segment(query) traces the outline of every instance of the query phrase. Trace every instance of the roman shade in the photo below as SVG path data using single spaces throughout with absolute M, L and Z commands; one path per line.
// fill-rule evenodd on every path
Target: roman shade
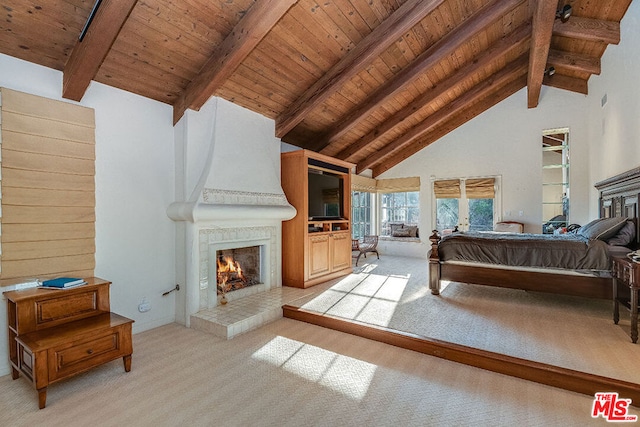
M 1 193 L 1 248 L 0 285 L 4 286 L 34 279 L 44 279 L 61 276 L 90 277 L 94 275 L 95 257 L 95 124 L 93 109 L 23 93 L 0 87 Z
M 494 198 L 495 194 L 495 178 L 480 178 L 478 179 L 465 179 L 465 185 L 466 197 L 469 199 L 490 199 Z
M 436 198 L 445 199 L 453 198 L 451 199 L 461 198 L 460 182 L 457 178 L 452 180 L 444 180 L 434 181 L 434 191 Z
M 409 192 L 418 191 L 420 190 L 420 178 L 418 177 L 383 179 L 373 179 L 352 174 L 352 190 L 357 191 L 383 193 Z

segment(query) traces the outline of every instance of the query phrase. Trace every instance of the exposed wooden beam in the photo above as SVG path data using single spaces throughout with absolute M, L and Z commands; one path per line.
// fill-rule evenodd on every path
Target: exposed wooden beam
M 486 50 L 475 57 L 464 66 L 447 78 L 439 82 L 430 90 L 418 97 L 412 102 L 394 114 L 359 140 L 339 152 L 335 157 L 342 159 L 352 159 L 372 143 L 379 139 L 425 106 L 471 77 L 491 63 L 515 50 L 520 49 L 522 44 L 528 42 L 531 30 L 531 23 L 526 23 L 508 35 L 495 42 Z
M 481 101 L 471 106 L 460 112 L 442 125 L 435 128 L 431 131 L 423 138 L 407 146 L 394 155 L 373 166 L 372 170 L 374 179 L 375 178 L 444 136 L 502 101 L 525 87 L 527 78 L 523 75 L 505 86 L 501 90 L 491 94 Z
M 617 45 L 620 41 L 620 26 L 619 22 L 601 20 L 572 16 L 567 22 L 563 23 L 557 19 L 553 28 L 553 35 L 557 36 L 561 36 L 583 40 Z
M 557 73 L 552 76 L 545 76 L 543 83 L 544 85 L 566 90 L 586 95 L 588 94 L 588 84 L 587 80 L 571 77 Z
M 533 16 L 533 23 L 529 64 L 528 77 L 528 108 L 534 108 L 538 105 L 540 93 L 548 56 L 556 13 L 556 8 L 558 4 L 557 0 L 538 0 L 536 9 Z
M 513 9 L 524 0 L 496 0 L 479 10 L 415 59 L 412 64 L 398 73 L 387 83 L 380 88 L 357 108 L 346 116 L 338 123 L 333 125 L 330 132 L 320 139 L 317 144 L 313 147 L 314 151 L 320 151 L 352 129 L 363 119 L 367 117 L 375 110 L 403 89 L 422 74 L 458 49 L 471 38 L 486 28 L 498 19 L 502 18 L 504 14 Z
M 91 81 L 95 76 L 130 14 L 137 0 L 102 0 L 82 41 L 77 41 L 63 70 L 63 85 L 62 94 L 63 98 L 80 101 L 84 95 Z
M 173 118 L 174 124 L 178 122 L 188 108 L 199 110 L 202 106 L 231 75 L 242 62 L 278 22 L 287 11 L 295 4 L 298 0 L 257 0 L 218 47 L 194 79 L 190 82 L 185 90 L 173 105 L 174 109 Z
M 563 69 L 572 71 L 583 72 L 590 74 L 600 75 L 601 70 L 601 62 L 599 58 L 577 53 L 566 52 L 553 49 L 550 49 L 547 62 L 551 66 L 552 66 L 558 70 Z
M 392 155 L 425 135 L 435 127 L 453 117 L 469 105 L 477 102 L 484 97 L 494 92 L 500 91 L 500 88 L 515 78 L 525 73 L 527 68 L 527 56 L 523 55 L 490 77 L 437 111 L 409 130 L 401 136 L 383 147 L 357 164 L 356 173 L 360 173 L 365 170 L 381 162 L 386 158 Z
M 296 100 L 276 119 L 276 136 L 282 138 L 303 120 L 305 116 L 318 106 L 355 75 L 360 72 L 362 68 L 376 58 L 402 36 L 438 7 L 445 0 L 408 0 L 390 16 L 363 39 L 355 48 L 350 51 Z

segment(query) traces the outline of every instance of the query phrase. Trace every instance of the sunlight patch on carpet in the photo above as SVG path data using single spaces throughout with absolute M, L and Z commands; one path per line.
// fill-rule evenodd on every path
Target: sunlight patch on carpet
M 349 398 L 359 401 L 365 397 L 374 376 L 377 366 L 373 364 L 349 357 L 298 341 L 283 337 L 277 336 L 252 354 L 252 358 L 278 367 L 292 374 L 337 392 Z
M 381 326 L 387 326 L 391 321 L 401 301 L 411 276 L 398 274 L 389 275 L 373 274 L 365 274 L 361 272 L 356 274 L 350 274 L 325 291 L 302 305 L 303 309 L 346 319 L 353 319 L 369 323 L 374 322 Z

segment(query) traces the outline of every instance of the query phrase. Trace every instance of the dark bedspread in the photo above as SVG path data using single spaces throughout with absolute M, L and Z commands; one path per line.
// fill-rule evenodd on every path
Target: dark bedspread
M 506 234 L 466 232 L 450 234 L 442 238 L 438 250 L 441 261 L 464 261 L 526 267 L 539 267 L 569 269 L 574 270 L 610 270 L 608 246 L 605 242 L 598 240 L 591 240 L 576 234 L 553 235 L 533 234 Z

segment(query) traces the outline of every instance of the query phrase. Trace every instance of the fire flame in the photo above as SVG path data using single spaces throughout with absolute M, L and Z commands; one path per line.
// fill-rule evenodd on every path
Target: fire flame
M 232 276 L 234 276 L 243 281 L 245 281 L 242 270 L 239 263 L 230 256 L 226 256 L 224 257 L 219 257 L 217 261 L 217 281 L 222 291 L 225 292 L 227 291 L 227 283 Z

